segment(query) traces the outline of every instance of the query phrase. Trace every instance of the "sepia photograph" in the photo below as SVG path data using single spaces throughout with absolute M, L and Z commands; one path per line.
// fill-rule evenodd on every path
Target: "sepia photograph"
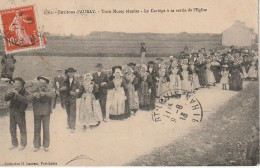
M 101 166 L 259 166 L 259 35 L 258 27 L 259 21 L 258 0 L 123 0 L 54 0 L 50 1 L 38 0 L 0 0 L 0 167 L 7 167 Z

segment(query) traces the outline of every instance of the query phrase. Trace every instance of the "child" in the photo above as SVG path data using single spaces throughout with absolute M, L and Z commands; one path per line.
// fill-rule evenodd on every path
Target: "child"
M 177 61 L 173 61 L 171 65 L 170 74 L 169 79 L 170 77 L 170 89 L 181 89 L 181 80 L 182 78 L 180 69 L 179 69 Z
M 227 69 L 228 68 L 228 64 L 227 66 L 226 64 L 222 66 L 221 77 L 222 75 L 220 83 L 222 84 L 222 88 L 223 90 L 227 90 L 226 84 L 227 86 L 228 82 L 228 79 L 229 73 Z

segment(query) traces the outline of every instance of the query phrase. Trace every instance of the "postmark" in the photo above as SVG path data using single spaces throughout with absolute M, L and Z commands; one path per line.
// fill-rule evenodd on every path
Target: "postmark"
M 190 122 L 199 123 L 202 121 L 203 115 L 203 110 L 201 104 L 193 92 L 189 92 L 182 90 L 178 90 L 172 89 L 174 90 L 169 90 L 160 95 L 157 99 L 155 105 L 155 109 L 152 113 L 152 118 L 154 122 L 174 123 L 181 122 Z
M 10 9 L 5 9 L 0 11 L 2 23 L 2 28 L 4 36 L 5 51 L 7 54 L 16 52 L 32 50 L 33 49 L 37 49 L 45 47 L 46 41 L 46 39 L 43 33 L 44 32 L 39 31 L 39 27 L 40 27 L 36 16 L 36 9 L 34 5 L 30 5 L 30 6 L 19 7 Z

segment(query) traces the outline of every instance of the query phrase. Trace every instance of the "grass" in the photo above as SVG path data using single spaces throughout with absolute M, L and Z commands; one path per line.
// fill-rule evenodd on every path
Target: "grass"
M 246 160 L 246 149 L 249 141 L 251 140 L 253 132 L 252 127 L 259 127 L 259 111 L 258 82 L 251 82 L 247 88 L 243 90 L 234 98 L 218 109 L 216 113 L 210 116 L 207 120 L 202 122 L 200 129 L 196 130 L 187 136 L 172 143 L 164 147 L 157 149 L 151 153 L 140 157 L 126 165 L 133 166 L 213 166 L 250 165 L 251 161 Z

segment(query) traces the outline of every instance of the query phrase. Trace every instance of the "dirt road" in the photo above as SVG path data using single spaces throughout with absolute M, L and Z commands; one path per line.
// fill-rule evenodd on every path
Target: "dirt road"
M 32 111 L 27 111 L 26 116 L 28 140 L 28 147 L 23 151 L 16 150 L 10 151 L 8 149 L 11 144 L 9 129 L 9 116 L 6 116 L 0 119 L 0 165 L 5 165 L 9 163 L 18 163 L 25 162 L 25 164 L 30 163 L 34 163 L 43 166 L 41 162 L 56 162 L 58 166 L 69 165 L 78 165 L 123 165 L 131 162 L 143 155 L 148 154 L 155 150 L 179 140 L 184 139 L 197 130 L 200 130 L 203 123 L 209 120 L 210 116 L 217 112 L 218 108 L 226 103 L 240 93 L 238 92 L 226 90 L 226 91 L 221 90 L 221 86 L 218 85 L 209 89 L 205 88 L 199 90 L 196 94 L 196 98 L 200 101 L 204 111 L 204 115 L 202 123 L 167 125 L 158 124 L 152 121 L 151 112 L 142 111 L 138 111 L 137 115 L 123 121 L 110 121 L 106 123 L 102 123 L 99 127 L 82 132 L 81 128 L 78 126 L 74 134 L 70 133 L 66 128 L 66 113 L 58 104 L 51 117 L 51 123 L 50 127 L 51 133 L 50 151 L 45 153 L 43 149 L 36 153 L 33 152 L 33 116 Z M 247 87 L 248 82 L 245 82 L 243 87 Z M 79 158 L 69 163 L 68 162 L 77 157 Z

